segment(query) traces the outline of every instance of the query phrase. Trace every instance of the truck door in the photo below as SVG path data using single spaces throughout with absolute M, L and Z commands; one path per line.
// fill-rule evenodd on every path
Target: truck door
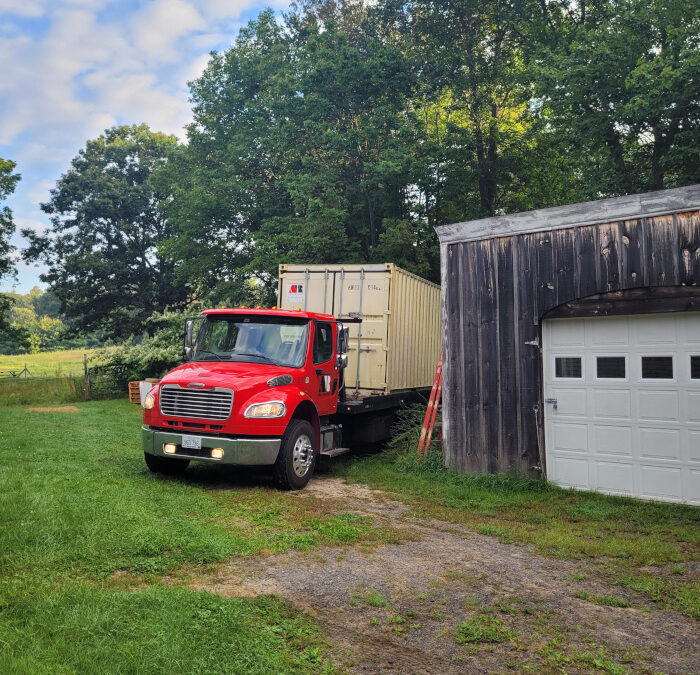
M 317 404 L 319 415 L 327 415 L 335 413 L 337 409 L 339 374 L 335 361 L 335 324 L 317 321 L 314 325 L 314 336 L 312 360 L 313 364 L 313 374 L 311 380 L 314 389 L 308 393 L 313 396 Z

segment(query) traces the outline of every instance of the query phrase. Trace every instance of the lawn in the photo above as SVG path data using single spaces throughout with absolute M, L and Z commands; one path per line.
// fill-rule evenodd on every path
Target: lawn
M 280 510 L 280 493 L 253 483 L 236 491 L 217 491 L 218 476 L 209 471 L 192 471 L 184 482 L 151 476 L 143 463 L 139 435 L 140 409 L 123 400 L 81 403 L 75 412 L 29 412 L 23 407 L 5 408 L 0 433 L 0 600 L 0 672 L 26 673 L 55 672 L 228 672 L 232 673 L 319 672 L 327 669 L 318 630 L 307 617 L 276 597 L 229 599 L 163 582 L 165 574 L 187 567 L 219 562 L 231 557 L 378 537 L 369 522 L 312 512 L 305 518 L 291 509 L 276 527 L 271 526 Z M 243 508 L 256 514 L 247 530 L 234 525 Z M 133 575 L 138 575 L 138 587 L 131 586 Z
M 87 354 L 89 358 L 100 350 L 94 349 L 76 349 L 70 350 L 47 352 L 41 352 L 36 354 L 0 355 L 0 377 L 9 377 L 9 371 L 20 371 L 26 366 L 32 377 L 61 377 L 82 375 L 84 366 L 84 355 Z
M 140 446 L 140 408 L 124 400 L 80 402 L 66 410 L 29 411 L 24 405 L 3 408 L 0 430 L 0 632 L 0 672 L 26 673 L 119 672 L 329 672 L 332 668 L 321 632 L 308 616 L 278 597 L 229 598 L 192 588 L 193 577 L 215 575 L 221 563 L 254 560 L 274 553 L 357 546 L 370 551 L 411 536 L 401 527 L 350 511 L 351 505 L 274 490 L 267 475 L 195 465 L 179 480 L 154 476 L 145 468 Z M 395 448 L 393 453 L 335 463 L 333 471 L 347 480 L 381 488 L 411 506 L 411 515 L 463 524 L 478 533 L 513 543 L 531 545 L 535 554 L 580 560 L 584 569 L 563 592 L 598 605 L 625 607 L 617 592 L 633 598 L 636 605 L 676 610 L 700 619 L 697 566 L 700 537 L 700 509 L 560 490 L 540 481 L 505 476 L 467 477 L 443 469 L 436 454 L 423 461 Z M 499 625 L 465 624 L 460 634 L 467 644 L 477 632 L 499 630 Z M 595 592 L 585 589 L 586 572 L 605 580 L 607 591 Z M 380 593 L 366 597 L 367 605 L 381 608 L 387 601 Z

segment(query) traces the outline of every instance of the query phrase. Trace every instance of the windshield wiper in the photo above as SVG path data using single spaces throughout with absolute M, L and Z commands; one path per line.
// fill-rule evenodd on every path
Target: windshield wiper
M 214 356 L 220 361 L 224 360 L 220 355 L 212 351 L 203 349 L 201 350 L 197 350 L 195 353 L 195 359 L 193 360 L 197 361 L 201 359 L 197 358 L 200 353 L 204 353 L 213 355 Z
M 248 353 L 234 352 L 231 356 L 244 356 L 260 358 L 265 360 L 265 361 L 277 366 L 281 366 L 282 364 L 265 355 L 258 353 Z

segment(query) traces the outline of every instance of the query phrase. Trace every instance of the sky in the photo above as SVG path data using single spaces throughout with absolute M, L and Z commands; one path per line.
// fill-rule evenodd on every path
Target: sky
M 0 291 L 28 292 L 33 285 L 46 286 L 38 280 L 43 267 L 23 264 L 18 253 L 27 244 L 20 234 L 22 227 L 42 231 L 49 222 L 39 205 L 49 199 L 49 192 L 85 143 L 115 124 L 147 123 L 153 130 L 172 133 L 184 140 L 184 126 L 191 118 L 187 84 L 201 73 L 212 50 L 221 51 L 231 45 L 241 27 L 266 7 L 283 8 L 289 4 L 284 0 L 0 0 L 0 158 L 14 160 L 22 179 L 6 204 L 12 209 L 17 230 L 11 242 L 17 247 L 18 281 L 8 278 L 0 280 Z

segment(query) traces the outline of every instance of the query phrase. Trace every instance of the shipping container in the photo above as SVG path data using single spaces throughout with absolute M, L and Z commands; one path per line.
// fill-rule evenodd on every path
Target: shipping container
M 432 386 L 440 349 L 440 287 L 390 263 L 359 265 L 279 265 L 278 304 L 283 309 L 315 311 L 330 314 L 340 320 L 362 319 L 360 323 L 349 323 L 350 343 L 345 379 L 348 397 L 388 394 Z

